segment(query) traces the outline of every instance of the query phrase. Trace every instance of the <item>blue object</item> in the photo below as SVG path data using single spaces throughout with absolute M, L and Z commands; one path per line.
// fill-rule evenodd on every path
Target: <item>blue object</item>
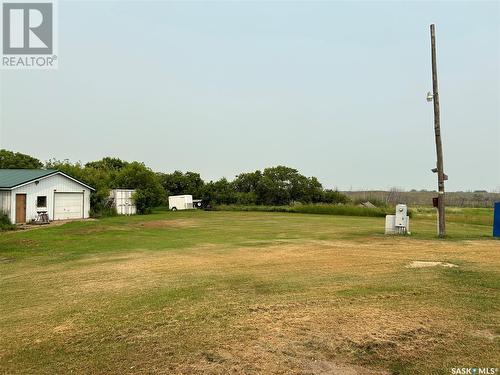
M 496 237 L 500 237 L 500 202 L 495 202 L 494 207 L 494 215 L 493 232 L 493 236 Z

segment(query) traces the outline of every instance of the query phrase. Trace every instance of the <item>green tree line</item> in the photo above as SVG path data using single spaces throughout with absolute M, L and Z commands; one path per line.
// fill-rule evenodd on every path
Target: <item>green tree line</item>
M 295 202 L 308 203 L 348 203 L 349 197 L 335 190 L 324 189 L 316 177 L 307 177 L 299 173 L 296 169 L 284 166 L 277 166 L 238 175 L 232 181 L 222 178 L 216 181 L 205 182 L 198 173 L 176 171 L 172 173 L 155 172 L 143 163 L 135 161 L 131 162 L 112 157 L 106 157 L 100 160 L 84 163 L 53 159 L 44 163 L 31 156 L 0 149 L 0 168 L 38 168 L 57 169 L 95 188 L 91 196 L 91 206 L 93 215 L 112 213 L 109 204 L 109 194 L 111 189 L 120 188 L 136 189 L 135 197 L 138 213 L 149 213 L 152 208 L 166 204 L 168 195 L 192 194 L 194 198 L 202 199 L 205 204 L 272 205 L 288 205 Z

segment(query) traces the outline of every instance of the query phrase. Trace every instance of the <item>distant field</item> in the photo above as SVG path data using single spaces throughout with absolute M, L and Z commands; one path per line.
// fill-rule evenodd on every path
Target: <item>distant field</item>
M 469 208 L 447 207 L 445 211 L 446 219 L 447 222 L 456 223 L 473 224 L 486 225 L 492 227 L 493 223 L 493 217 L 494 213 L 492 208 Z M 410 208 L 415 218 L 424 219 L 437 220 L 436 209 L 432 207 L 419 207 L 418 206 Z
M 412 206 L 416 205 L 425 206 L 432 206 L 432 198 L 437 196 L 437 192 L 427 191 L 351 191 L 343 192 L 354 200 L 375 200 L 390 204 L 404 203 Z M 488 208 L 492 208 L 494 203 L 500 200 L 500 193 L 482 192 L 446 192 L 446 204 L 452 207 Z
M 500 241 L 491 238 L 491 210 L 449 211 L 448 240 L 435 240 L 436 223 L 432 212 L 424 208 L 416 212 L 409 237 L 383 236 L 384 218 L 257 212 L 158 212 L 148 216 L 116 217 L 0 234 L 0 373 L 11 374 L 346 374 L 450 374 L 453 367 L 500 367 Z M 454 267 L 437 266 L 408 268 L 415 261 L 451 263 Z
M 275 206 L 251 205 L 221 205 L 216 207 L 216 210 L 225 211 L 240 211 L 247 212 L 251 211 L 260 212 L 283 212 L 305 214 L 317 214 L 332 215 L 355 216 L 380 217 L 384 217 L 388 214 L 394 214 L 394 207 L 389 206 L 381 208 L 368 208 L 352 205 L 320 204 L 296 204 L 298 205 Z M 492 226 L 493 222 L 493 208 L 476 208 L 446 207 L 446 222 L 451 223 L 456 223 L 486 225 Z M 437 221 L 437 213 L 435 208 L 428 206 L 411 206 L 408 211 L 412 218 L 432 220 Z

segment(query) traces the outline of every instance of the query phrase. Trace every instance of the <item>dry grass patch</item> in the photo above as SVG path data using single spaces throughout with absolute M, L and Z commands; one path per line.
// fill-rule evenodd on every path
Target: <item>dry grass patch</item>
M 232 347 L 232 355 L 244 363 L 251 361 L 256 368 L 263 373 L 273 373 L 284 368 L 293 373 L 324 373 L 322 367 L 310 368 L 315 363 L 330 364 L 333 370 L 342 365 L 338 360 L 342 358 L 344 362 L 363 363 L 365 372 L 353 369 L 354 373 L 385 373 L 385 371 L 370 369 L 370 360 L 375 358 L 379 361 L 395 358 L 409 361 L 430 353 L 445 342 L 446 333 L 451 328 L 447 323 L 446 312 L 441 310 L 401 311 L 388 311 L 382 308 L 345 305 L 341 299 L 334 300 L 272 305 L 257 305 L 250 308 L 250 315 L 238 323 L 252 329 L 257 335 L 251 342 Z
M 419 261 L 414 261 L 412 262 L 405 267 L 410 268 L 423 268 L 434 267 L 439 266 L 449 268 L 453 267 L 457 267 L 459 266 L 451 263 L 443 262 L 439 262 Z

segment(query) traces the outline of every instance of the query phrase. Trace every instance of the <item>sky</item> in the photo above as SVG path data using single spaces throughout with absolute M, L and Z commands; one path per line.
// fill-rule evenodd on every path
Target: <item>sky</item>
M 108 156 L 141 161 L 156 171 L 171 172 L 175 170 L 199 172 L 205 180 L 235 177 L 238 173 L 279 165 L 294 167 L 305 175 L 318 177 L 325 187 L 346 190 L 403 188 L 435 190 L 438 177 L 429 170 L 436 164 L 432 104 L 426 101 L 426 93 L 432 89 L 429 24 L 436 23 L 440 103 L 445 172 L 449 177 L 446 190 L 500 190 L 500 2 L 468 2 L 415 2 L 261 1 L 234 2 L 60 1 L 58 5 L 58 70 L 0 71 L 0 148 L 26 153 L 45 161 L 52 158 L 86 162 Z

